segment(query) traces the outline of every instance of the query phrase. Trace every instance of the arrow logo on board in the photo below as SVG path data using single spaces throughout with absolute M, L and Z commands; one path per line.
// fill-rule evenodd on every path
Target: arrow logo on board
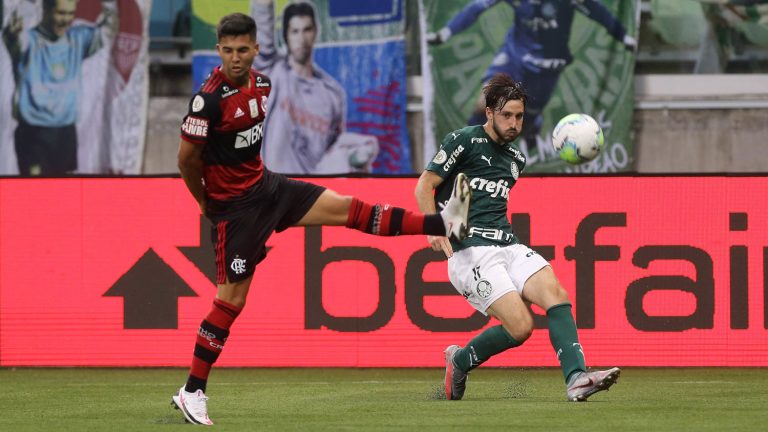
M 197 297 L 197 295 L 151 247 L 103 296 L 108 297 L 124 297 L 124 329 L 178 329 L 178 297 Z
M 193 247 L 178 247 L 178 250 L 190 261 L 210 280 L 212 284 L 216 285 L 216 275 L 217 271 L 215 261 L 214 247 L 212 242 L 211 233 L 212 225 L 209 219 L 201 215 L 200 218 L 200 225 L 199 246 Z
M 190 261 L 210 280 L 212 284 L 216 285 L 216 277 L 217 271 L 215 261 L 215 254 L 211 231 L 213 226 L 208 218 L 200 215 L 200 225 L 199 246 L 185 247 L 177 247 L 178 250 Z M 266 254 L 273 248 L 266 246 Z

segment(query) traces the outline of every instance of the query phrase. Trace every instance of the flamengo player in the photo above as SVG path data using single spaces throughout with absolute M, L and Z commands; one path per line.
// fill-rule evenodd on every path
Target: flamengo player
M 195 424 L 212 425 L 207 413 L 206 385 L 209 373 L 229 336 L 230 327 L 244 307 L 256 264 L 266 257 L 265 243 L 273 231 L 281 231 L 291 226 L 345 226 L 375 235 L 428 234 L 464 238 L 468 230 L 467 219 L 471 190 L 465 176 L 458 174 L 452 196 L 441 214 L 423 215 L 388 205 L 372 205 L 313 184 L 289 179 L 266 169 L 260 155 L 265 108 L 271 91 L 271 83 L 268 77 L 250 69 L 258 51 L 255 21 L 247 15 L 236 13 L 222 17 L 217 29 L 217 48 L 222 64 L 213 71 L 191 102 L 182 126 L 178 160 L 181 175 L 201 210 L 213 223 L 217 272 L 217 293 L 211 310 L 201 323 L 196 340 L 190 373 L 187 381 L 172 398 L 173 405 L 182 411 L 186 420 Z

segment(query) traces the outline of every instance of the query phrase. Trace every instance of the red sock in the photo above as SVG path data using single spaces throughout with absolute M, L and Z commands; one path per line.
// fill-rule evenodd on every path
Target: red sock
M 371 234 L 383 236 L 429 234 L 434 235 L 446 235 L 445 228 L 440 214 L 427 215 L 411 212 L 399 207 L 394 207 L 387 204 L 383 205 L 379 204 L 371 205 L 353 197 L 348 216 L 346 226 Z
M 205 391 L 208 377 L 212 366 L 218 358 L 229 335 L 230 328 L 242 309 L 218 299 L 214 299 L 212 309 L 201 323 L 196 340 L 193 358 L 189 376 L 185 388 L 186 392 L 194 392 L 199 389 Z

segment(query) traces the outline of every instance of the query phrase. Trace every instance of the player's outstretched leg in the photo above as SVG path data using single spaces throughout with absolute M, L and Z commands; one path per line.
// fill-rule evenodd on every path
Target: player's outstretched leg
M 201 389 L 193 393 L 186 392 L 183 385 L 175 396 L 172 397 L 172 405 L 183 413 L 186 421 L 193 424 L 206 425 L 213 425 L 213 423 L 209 418 L 207 412 L 207 398 Z
M 440 213 L 446 228 L 447 236 L 456 238 L 458 240 L 463 240 L 468 234 L 469 229 L 468 222 L 468 215 L 472 192 L 467 176 L 463 173 L 459 173 L 454 182 L 452 194 L 445 207 Z
M 579 402 L 586 401 L 588 397 L 597 392 L 609 389 L 617 380 L 621 372 L 619 368 L 615 367 L 607 370 L 587 372 L 580 372 L 573 374 L 567 385 L 567 397 L 569 401 Z
M 438 214 L 420 214 L 387 204 L 379 204 L 371 205 L 353 197 L 346 215 L 346 227 L 355 229 L 371 234 L 382 236 L 409 235 L 417 235 L 424 234 L 436 236 L 447 236 L 462 240 L 468 235 L 468 215 L 471 197 L 471 189 L 467 177 L 463 174 L 458 174 L 454 184 L 454 189 L 444 209 Z M 334 206 L 333 201 L 326 201 L 326 206 Z M 329 211 L 321 209 L 317 212 Z
M 461 347 L 457 345 L 450 345 L 444 350 L 446 363 L 445 376 L 445 391 L 446 399 L 451 400 L 461 400 L 465 391 L 468 374 L 460 370 L 453 361 L 455 354 Z

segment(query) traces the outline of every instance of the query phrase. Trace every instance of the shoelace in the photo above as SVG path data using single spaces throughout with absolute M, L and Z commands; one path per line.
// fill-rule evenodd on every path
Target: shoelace
M 208 396 L 198 396 L 196 395 L 188 398 L 189 409 L 199 416 L 207 416 L 207 404 Z

